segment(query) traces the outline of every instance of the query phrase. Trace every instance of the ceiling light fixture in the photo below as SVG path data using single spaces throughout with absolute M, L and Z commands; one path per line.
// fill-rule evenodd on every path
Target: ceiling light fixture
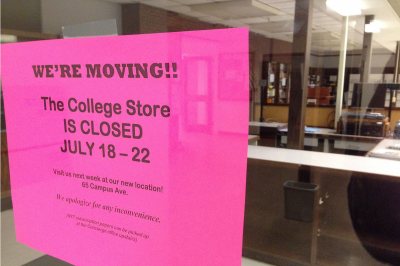
M 374 20 L 375 21 L 371 21 L 369 24 L 365 24 L 365 32 L 370 33 L 376 33 L 381 31 L 381 26 L 379 22 Z
M 360 15 L 361 13 L 361 0 L 326 0 L 326 4 L 327 8 L 332 10 L 343 16 L 351 16 Z

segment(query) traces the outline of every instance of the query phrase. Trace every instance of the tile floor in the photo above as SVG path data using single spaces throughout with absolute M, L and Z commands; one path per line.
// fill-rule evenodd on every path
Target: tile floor
M 0 265 L 5 266 L 41 266 L 45 265 L 48 266 L 62 266 L 69 265 L 53 258 L 36 251 L 24 245 L 17 243 L 15 239 L 15 234 L 13 218 L 13 214 L 12 210 L 1 211 L 1 261 Z M 242 258 L 242 266 L 271 266 L 271 265 L 259 262 L 245 258 Z

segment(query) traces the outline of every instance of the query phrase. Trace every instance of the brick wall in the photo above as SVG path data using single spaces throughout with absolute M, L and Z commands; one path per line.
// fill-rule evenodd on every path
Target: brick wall
M 171 32 L 197 30 L 202 30 L 228 28 L 227 26 L 219 24 L 214 24 L 201 21 L 196 18 L 189 17 L 162 9 L 142 4 L 127 4 L 122 6 L 122 18 L 123 34 L 153 33 L 166 32 Z M 250 69 L 251 82 L 254 85 L 252 93 L 253 102 L 259 103 L 260 99 L 260 88 L 259 86 L 261 78 L 262 63 L 263 59 L 287 63 L 291 62 L 291 51 L 292 43 L 268 38 L 261 35 L 251 32 L 249 38 L 249 48 L 251 62 Z M 252 106 L 252 112 L 255 112 L 255 106 Z
M 162 9 L 156 8 L 142 4 L 141 6 L 140 4 L 140 33 L 158 33 L 170 31 L 168 28 L 168 12 Z

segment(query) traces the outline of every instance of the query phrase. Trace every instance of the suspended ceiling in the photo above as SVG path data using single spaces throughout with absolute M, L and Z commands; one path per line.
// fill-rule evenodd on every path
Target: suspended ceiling
M 200 20 L 215 24 L 221 24 L 233 27 L 249 27 L 251 31 L 268 37 L 292 42 L 293 34 L 295 0 L 104 0 L 109 2 L 126 3 L 132 3 L 139 2 L 196 18 Z M 373 34 L 373 49 L 387 49 L 394 53 L 396 45 L 396 41 L 400 41 L 400 0 L 362 0 L 362 15 L 349 17 L 349 37 L 348 50 L 360 50 L 362 46 L 364 23 L 364 15 L 373 14 L 382 27 L 381 32 Z M 325 0 L 314 0 L 313 18 L 312 51 L 317 52 L 337 52 L 340 48 L 340 43 L 343 17 L 325 7 Z

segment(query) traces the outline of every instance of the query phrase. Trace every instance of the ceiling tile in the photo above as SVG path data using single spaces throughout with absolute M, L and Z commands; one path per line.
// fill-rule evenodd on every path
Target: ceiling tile
M 220 23 L 224 21 L 223 20 L 217 17 L 211 16 L 202 16 L 204 17 L 200 17 L 199 19 L 206 22 L 216 23 Z
M 272 16 L 268 17 L 269 21 L 275 22 L 278 21 L 292 21 L 294 20 L 294 16 L 292 15 L 275 15 L 277 16 Z
M 256 7 L 252 5 L 252 1 L 246 0 L 235 0 L 237 1 L 220 2 L 201 4 L 195 5 L 191 5 L 192 10 L 199 12 L 205 13 L 211 16 L 215 16 L 224 19 L 237 19 L 244 18 L 265 16 L 274 15 L 274 13 L 268 12 L 262 9 Z
M 259 0 L 259 1 L 264 3 L 266 4 L 270 4 L 284 2 L 288 1 L 286 0 Z
M 242 27 L 247 26 L 246 24 L 239 22 L 241 21 L 235 20 L 225 20 L 221 22 L 222 24 L 233 27 Z
M 212 23 L 219 23 L 234 27 L 250 25 L 251 30 L 260 34 L 267 36 L 285 40 L 292 39 L 295 0 L 103 0 L 111 2 L 126 3 L 140 2 L 144 4 L 150 5 L 187 15 L 193 17 Z M 393 51 L 398 39 L 400 20 L 393 7 L 385 0 L 364 0 L 362 1 L 369 4 L 369 9 L 362 10 L 364 15 L 370 12 L 374 13 L 376 18 L 382 21 L 386 27 L 380 33 L 374 34 L 374 45 L 379 46 L 379 43 L 383 46 Z M 313 17 L 313 49 L 316 41 L 326 42 L 325 39 L 340 37 L 342 29 L 342 17 L 330 10 L 326 10 L 325 0 L 314 0 Z M 362 42 L 364 27 L 364 16 L 350 17 L 349 36 L 349 41 L 351 45 L 359 47 Z M 392 3 L 400 0 L 390 0 Z M 280 15 L 277 15 L 277 11 L 280 11 Z M 334 49 L 338 50 L 339 46 Z M 321 34 L 320 36 L 314 34 Z
M 267 22 L 268 21 L 268 17 L 251 17 L 253 18 L 247 18 L 239 19 L 242 23 L 249 24 L 260 23 Z
M 293 26 L 294 26 L 292 21 L 281 21 L 277 22 L 272 22 L 264 23 L 250 24 L 251 28 L 264 30 L 271 33 L 292 32 L 293 30 Z
M 175 6 L 179 5 L 179 3 L 167 0 L 149 0 L 142 3 L 144 3 L 145 4 L 158 7 L 164 7 Z
M 190 12 L 191 11 L 190 7 L 182 5 L 177 5 L 179 6 L 173 6 L 163 7 L 167 10 L 179 13 L 186 14 Z
M 280 9 L 281 11 L 287 14 L 292 14 L 293 16 L 294 12 L 294 8 L 284 8 Z
M 275 7 L 275 8 L 284 9 L 293 9 L 294 11 L 295 3 L 294 1 L 282 1 L 280 2 L 271 3 L 268 5 Z
M 216 1 L 212 0 L 172 0 L 172 1 L 182 4 L 187 5 L 200 4 L 214 2 Z

